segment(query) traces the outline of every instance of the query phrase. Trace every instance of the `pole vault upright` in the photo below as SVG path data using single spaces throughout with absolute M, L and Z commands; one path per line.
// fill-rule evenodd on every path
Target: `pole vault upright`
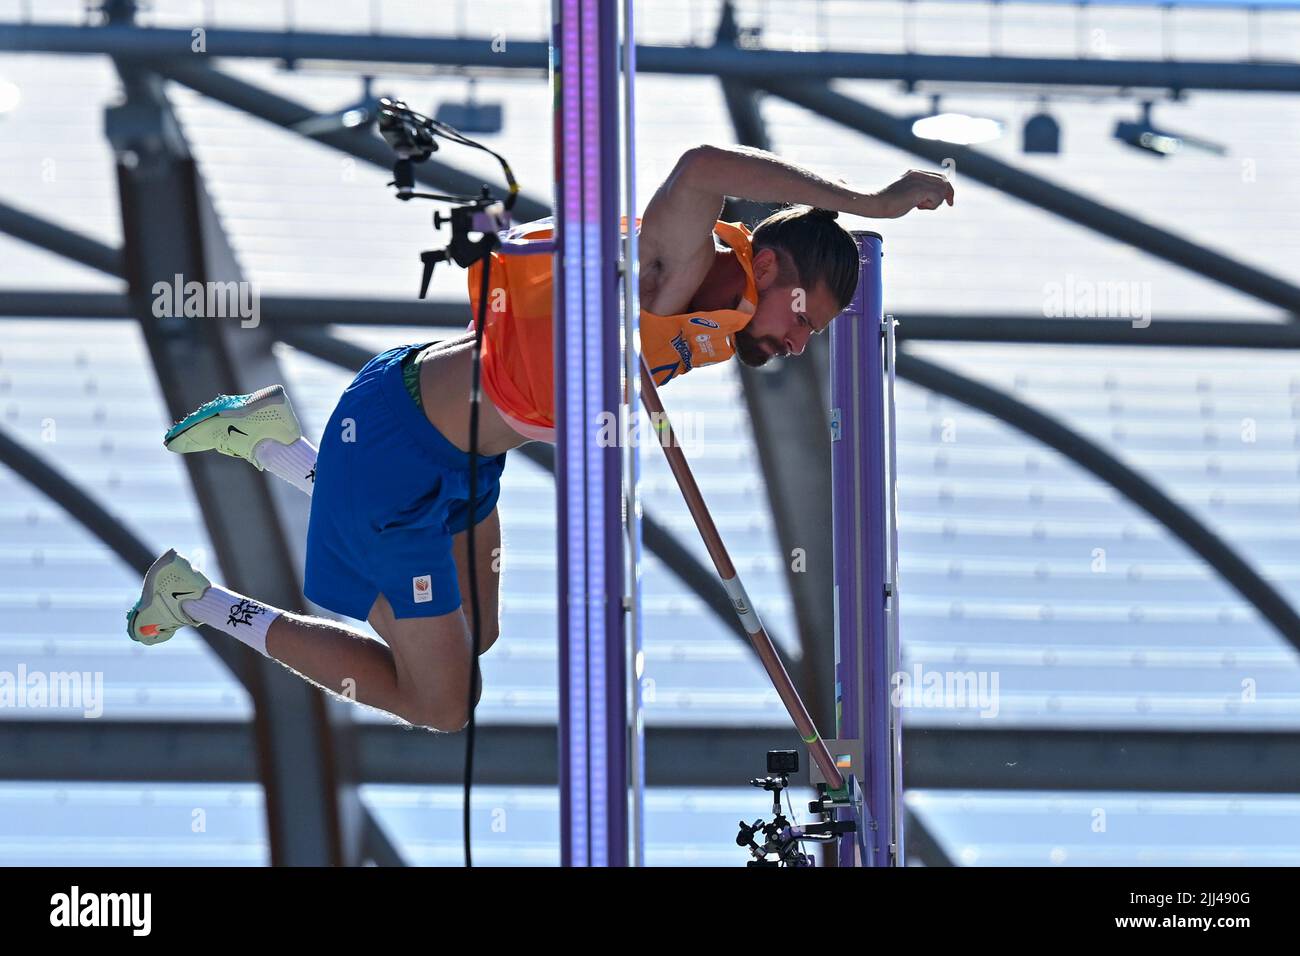
M 557 246 L 554 267 L 554 328 L 560 712 L 559 723 L 562 864 L 578 866 L 617 866 L 629 863 L 629 791 L 640 792 L 640 779 L 632 779 L 628 766 L 640 750 L 640 723 L 629 723 L 629 702 L 637 687 L 630 678 L 629 634 L 635 635 L 639 608 L 635 596 L 639 533 L 628 534 L 630 558 L 624 557 L 624 518 L 637 523 L 635 445 L 607 436 L 624 434 L 616 423 L 635 420 L 635 406 L 620 416 L 624 394 L 621 337 L 639 365 L 637 312 L 634 306 L 620 319 L 620 126 L 618 4 L 613 0 L 552 0 L 551 82 L 553 91 Z M 635 201 L 632 172 L 629 167 L 626 198 L 630 223 Z M 625 508 L 624 458 L 631 451 L 629 499 Z M 630 3 L 623 36 L 631 47 Z M 624 64 L 631 84 L 630 49 Z M 626 275 L 635 278 L 634 260 Z
M 894 320 L 883 317 L 882 240 L 877 233 L 854 231 L 860 262 L 858 286 L 852 303 L 831 325 L 831 415 L 834 579 L 837 662 L 837 740 L 828 743 L 838 752 L 850 751 L 863 802 L 860 840 L 841 840 L 840 865 L 885 866 L 903 863 L 901 752 L 901 711 L 890 703 L 891 676 L 898 671 L 898 621 L 894 413 Z

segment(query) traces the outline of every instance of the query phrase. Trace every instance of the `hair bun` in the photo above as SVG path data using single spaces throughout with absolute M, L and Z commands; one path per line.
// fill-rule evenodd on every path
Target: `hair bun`
M 837 220 L 839 215 L 838 211 L 817 207 L 811 207 L 808 213 L 809 216 L 825 219 L 829 221 Z

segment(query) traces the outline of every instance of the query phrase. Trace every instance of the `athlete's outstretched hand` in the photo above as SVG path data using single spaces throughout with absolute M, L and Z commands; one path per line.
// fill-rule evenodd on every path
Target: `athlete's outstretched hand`
M 954 189 L 943 174 L 912 169 L 889 186 L 874 195 L 872 218 L 899 218 L 914 209 L 934 210 L 945 202 L 952 207 L 954 203 Z

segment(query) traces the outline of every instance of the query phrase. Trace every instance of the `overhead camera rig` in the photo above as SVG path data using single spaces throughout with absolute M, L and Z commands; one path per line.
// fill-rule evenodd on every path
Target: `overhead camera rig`
M 437 263 L 450 261 L 464 268 L 488 257 L 501 244 L 497 234 L 509 227 L 511 210 L 519 193 L 519 187 L 507 163 L 499 154 L 467 138 L 453 127 L 412 110 L 402 100 L 380 98 L 377 116 L 378 131 L 396 154 L 391 185 L 400 200 L 427 199 L 448 203 L 453 207 L 449 214 L 434 212 L 433 223 L 435 230 L 449 223 L 452 237 L 444 249 L 423 251 L 420 255 L 423 269 L 419 297 L 425 298 Z M 414 165 L 429 159 L 439 148 L 439 138 L 482 150 L 494 156 L 501 165 L 509 187 L 507 197 L 495 197 L 486 184 L 478 196 L 459 196 L 415 191 Z

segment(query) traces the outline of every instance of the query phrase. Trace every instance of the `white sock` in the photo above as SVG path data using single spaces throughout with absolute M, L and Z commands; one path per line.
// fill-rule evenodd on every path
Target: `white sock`
M 304 438 L 300 438 L 291 445 L 285 445 L 271 439 L 264 439 L 253 449 L 253 455 L 259 465 L 308 494 L 312 495 L 316 474 L 317 448 Z
M 209 587 L 200 598 L 180 602 L 183 611 L 201 623 L 211 626 L 236 638 L 264 655 L 269 656 L 266 647 L 266 636 L 269 626 L 282 612 L 276 609 L 233 592 L 214 584 Z

